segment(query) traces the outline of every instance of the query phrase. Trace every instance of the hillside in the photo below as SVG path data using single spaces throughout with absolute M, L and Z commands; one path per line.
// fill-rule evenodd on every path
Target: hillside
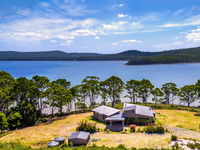
M 129 61 L 128 61 L 127 65 L 138 65 L 155 64 L 164 64 L 181 63 L 193 63 L 200 62 L 200 47 L 196 47 L 198 48 L 192 48 L 176 50 L 165 51 L 154 54 L 156 55 L 147 56 L 143 56 L 137 57 L 137 56 L 133 58 Z
M 144 52 L 136 50 L 130 50 L 119 53 L 113 54 L 109 54 L 87 53 L 68 53 L 61 51 L 56 51 L 34 52 L 28 52 L 6 51 L 1 51 L 0 54 L 0 59 L 1 61 L 6 60 L 13 61 L 11 60 L 23 61 L 27 60 L 36 61 L 65 61 L 69 60 L 90 61 L 100 61 L 113 60 L 120 61 L 118 60 L 128 61 L 127 65 L 137 65 L 156 64 L 160 64 L 181 63 L 185 63 L 200 62 L 200 47 L 195 47 L 197 48 L 192 48 L 173 50 L 157 52 Z
M 16 60 L 37 60 L 45 61 L 58 60 L 74 60 L 80 57 L 85 56 L 98 56 L 102 54 L 92 53 L 67 53 L 62 51 L 54 50 L 56 51 L 52 51 L 34 52 L 26 52 L 8 51 L 0 51 L 0 60 L 11 60 L 9 61 Z

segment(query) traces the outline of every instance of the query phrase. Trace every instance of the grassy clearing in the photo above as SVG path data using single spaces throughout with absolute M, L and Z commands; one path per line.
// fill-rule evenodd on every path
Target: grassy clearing
M 158 121 L 165 125 L 169 127 L 178 127 L 200 132 L 200 117 L 196 112 L 192 112 L 181 110 L 169 110 L 159 109 L 161 110 L 156 110 L 156 115 L 157 121 Z
M 103 129 L 105 128 L 105 124 L 97 122 L 91 118 L 92 113 L 88 112 L 90 113 L 85 113 L 70 115 L 64 118 L 65 119 L 58 120 L 48 124 L 43 124 L 18 130 L 11 132 L 11 133 L 0 138 L 0 142 L 19 142 L 27 146 L 34 148 L 46 147 L 46 143 L 51 140 L 55 137 L 60 136 L 64 136 L 67 138 L 71 133 L 75 131 L 77 125 L 80 121 L 85 120 L 90 121 L 94 123 L 97 123 L 97 127 Z M 98 132 L 91 136 L 92 141 L 96 142 L 90 142 L 90 146 L 94 144 L 101 146 L 105 145 L 111 147 L 115 147 L 120 144 L 124 144 L 128 147 L 145 148 L 143 147 L 152 148 L 169 148 L 169 142 L 171 137 L 171 133 L 169 133 L 162 135 L 155 134 L 151 135 L 146 134 L 142 133 L 134 133 L 124 134 L 112 132 L 108 134 L 109 133 L 103 132 Z M 162 123 L 169 127 L 176 127 L 181 125 L 184 128 L 199 131 L 200 116 L 195 116 L 196 112 L 191 112 L 180 110 L 156 110 L 157 114 L 157 120 Z M 182 137 L 188 138 L 187 134 L 184 134 Z M 197 134 L 200 134 L 198 131 Z

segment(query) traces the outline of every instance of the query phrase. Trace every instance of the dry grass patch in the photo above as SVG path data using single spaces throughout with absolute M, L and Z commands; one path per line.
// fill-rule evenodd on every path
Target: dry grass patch
M 169 133 L 161 135 L 157 134 L 148 135 L 148 134 L 139 133 L 121 134 L 115 133 L 109 134 L 101 132 L 100 133 L 96 133 L 90 138 L 95 139 L 101 139 L 96 142 L 92 142 L 89 144 L 95 144 L 99 146 L 101 146 L 105 145 L 109 147 L 115 147 L 120 144 L 123 144 L 127 146 L 125 147 L 147 148 L 159 148 L 157 149 L 164 148 L 169 148 L 169 144 L 171 136 Z
M 179 127 L 195 131 L 200 131 L 200 116 L 196 115 L 198 114 L 194 112 L 192 112 L 181 110 L 165 110 L 159 109 L 161 110 L 156 110 L 156 117 L 158 121 L 164 124 L 169 127 Z
M 24 144 L 30 146 L 30 145 L 34 147 L 46 146 L 46 142 L 53 139 L 54 137 L 61 136 L 68 136 L 73 132 L 74 132 L 78 123 L 79 122 L 84 119 L 91 115 L 93 113 L 83 113 L 79 114 L 76 114 L 68 116 L 64 119 L 55 121 L 49 124 L 42 124 L 37 126 L 29 127 L 22 129 L 14 131 L 12 133 L 1 138 L 0 137 L 0 141 L 8 141 L 6 142 L 15 141 L 19 141 Z

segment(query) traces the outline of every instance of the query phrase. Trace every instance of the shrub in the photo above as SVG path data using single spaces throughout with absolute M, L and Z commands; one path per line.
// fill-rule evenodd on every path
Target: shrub
M 9 129 L 11 130 L 20 128 L 21 124 L 22 117 L 21 116 L 19 112 L 15 112 L 15 113 L 8 114 L 10 115 L 7 117 L 9 125 Z
M 199 150 L 200 148 L 200 143 L 194 142 L 196 143 L 188 143 L 187 146 L 192 149 L 198 149 Z
M 127 149 L 125 145 L 123 144 L 119 144 L 117 147 L 117 148 L 126 150 Z
M 157 125 L 155 126 L 147 126 L 145 129 L 145 133 L 152 134 L 154 133 L 161 134 L 165 133 L 165 130 L 163 126 L 161 125 Z
M 172 146 L 172 150 L 178 150 L 179 148 L 179 144 L 177 142 Z
M 137 125 L 133 124 L 129 126 L 130 128 L 130 132 L 135 132 L 136 130 L 136 126 Z
M 84 131 L 92 133 L 98 132 L 96 131 L 98 130 L 95 123 L 91 123 L 86 121 L 81 121 L 76 129 L 78 131 Z
M 171 137 L 171 141 L 177 141 L 177 136 L 176 135 L 172 135 Z
M 106 129 L 106 133 L 109 133 L 110 131 L 110 129 Z
M 6 116 L 4 113 L 0 112 L 0 128 L 1 132 L 6 129 L 8 128 L 8 124 Z

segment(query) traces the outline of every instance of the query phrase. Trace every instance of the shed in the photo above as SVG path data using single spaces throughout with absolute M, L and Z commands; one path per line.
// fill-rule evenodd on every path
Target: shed
M 79 131 L 77 132 L 72 133 L 70 137 L 68 139 L 68 144 L 71 144 L 72 142 L 73 146 L 87 145 L 90 139 L 90 133 L 89 132 Z
M 93 118 L 103 122 L 105 122 L 105 120 L 106 118 L 111 116 L 114 115 L 118 114 L 120 111 L 121 110 L 110 107 L 106 106 L 102 105 L 104 106 L 100 106 L 96 108 L 92 109 L 93 114 Z

